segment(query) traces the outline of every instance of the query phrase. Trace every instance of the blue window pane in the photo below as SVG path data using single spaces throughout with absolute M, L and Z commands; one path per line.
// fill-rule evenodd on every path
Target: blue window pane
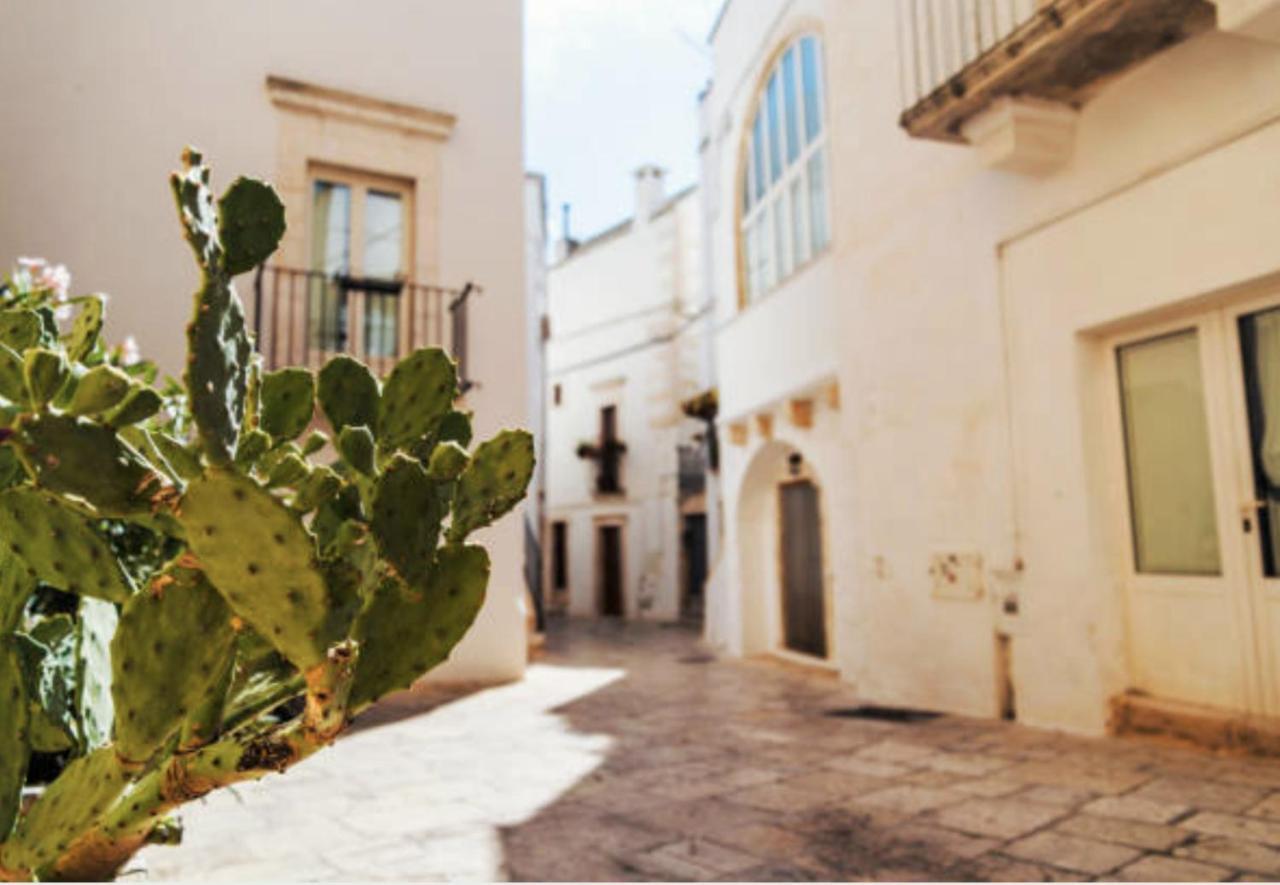
M 762 114 L 757 113 L 753 126 L 753 145 L 752 149 L 755 181 L 755 196 L 757 200 L 764 194 L 765 173 L 763 159 L 764 149 L 764 119 Z
M 823 160 L 823 151 L 819 148 L 808 161 L 808 174 L 810 213 L 810 228 L 812 253 L 817 254 L 828 244 L 827 215 L 825 171 Z
M 794 47 L 786 51 L 782 61 L 782 72 L 784 88 L 784 99 L 783 103 L 787 137 L 786 159 L 788 166 L 797 159 L 801 146 L 799 135 L 799 119 L 796 86 L 795 51 Z
M 801 58 L 804 100 L 806 142 L 812 142 L 822 130 L 822 123 L 820 95 L 820 76 L 817 40 L 812 37 L 806 37 L 801 42 Z
M 780 85 L 776 71 L 769 81 L 767 88 L 767 103 L 770 169 L 770 184 L 774 183 L 780 178 L 782 171 L 782 165 L 781 134 L 779 122 L 779 93 Z

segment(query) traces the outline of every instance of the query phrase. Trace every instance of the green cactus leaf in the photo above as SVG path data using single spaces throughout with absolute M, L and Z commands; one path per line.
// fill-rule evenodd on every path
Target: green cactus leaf
M 53 862 L 68 843 L 86 829 L 123 791 L 128 782 L 124 769 L 113 748 L 108 745 L 72 761 L 45 791 L 18 823 L 13 840 L 13 855 L 28 869 L 38 870 Z
M 79 380 L 67 408 L 71 414 L 81 416 L 90 416 L 102 413 L 121 403 L 129 394 L 134 382 L 119 368 L 104 363 L 87 371 Z
M 342 486 L 342 479 L 331 468 L 321 465 L 312 468 L 309 474 L 298 484 L 296 493 L 289 505 L 294 511 L 307 514 L 338 493 Z
M 352 628 L 353 636 L 359 643 L 361 651 L 350 702 L 354 711 L 392 691 L 409 687 L 416 679 L 446 659 L 473 622 L 483 604 L 490 568 L 487 552 L 479 546 L 452 546 L 440 548 L 432 572 L 422 586 L 413 588 L 394 578 L 384 579 L 365 604 Z
M 115 712 L 115 747 L 126 760 L 145 763 L 197 707 L 223 673 L 223 665 L 231 653 L 235 637 L 227 605 L 201 572 L 172 565 L 153 581 L 149 590 L 134 595 L 124 607 L 111 646 L 112 676 L 111 689 Z
M 212 193 L 209 188 L 210 170 L 199 151 L 189 146 L 182 154 L 183 170 L 170 175 L 170 182 L 186 237 L 201 267 L 208 269 L 219 264 L 222 250 L 218 237 L 217 217 Z
M 105 319 L 105 296 L 96 294 L 86 297 L 69 333 L 66 337 L 65 344 L 69 360 L 73 362 L 82 362 L 94 351 L 98 343 Z
M 78 615 L 77 682 L 78 691 L 76 700 L 82 738 L 91 751 L 110 742 L 114 715 L 111 691 L 111 664 L 109 646 L 116 629 L 118 618 L 116 608 L 113 604 L 89 597 L 81 597 Z
M 376 435 L 382 448 L 392 450 L 403 447 L 423 437 L 434 433 L 443 417 L 451 411 L 452 404 L 458 395 L 456 365 L 444 351 L 438 348 L 424 348 L 416 351 L 395 366 L 385 384 L 378 412 Z
M 271 438 L 265 431 L 255 428 L 242 434 L 235 454 L 234 463 L 236 468 L 246 472 L 253 468 L 264 455 L 271 449 Z
M 373 477 L 376 472 L 376 446 L 371 431 L 363 425 L 350 425 L 343 428 L 339 434 L 337 447 L 343 459 L 353 468 L 366 476 Z
M 372 532 L 381 554 L 408 584 L 414 587 L 426 578 L 431 566 L 446 508 L 435 493 L 437 484 L 430 479 L 420 463 L 400 453 L 395 456 L 378 479 L 373 503 Z
M 0 718 L 0 843 L 5 842 L 12 830 L 18 814 L 30 749 L 28 744 L 29 712 L 25 680 L 14 637 L 0 634 L 0 704 L 6 712 Z
M 47 347 L 52 347 L 56 345 L 59 339 L 60 331 L 56 314 L 53 307 L 47 304 L 37 307 L 34 311 L 41 321 L 41 332 L 40 345 Z
M 81 739 L 76 709 L 76 648 L 78 640 L 78 627 L 66 613 L 43 618 L 30 632 L 14 634 L 24 674 L 29 705 L 30 745 L 33 751 L 55 753 L 75 748 Z
M 180 505 L 180 519 L 187 532 L 188 541 L 208 576 L 233 611 L 268 640 L 300 670 L 323 661 L 326 649 L 320 633 L 326 618 L 326 586 L 314 564 L 315 550 L 313 540 L 297 517 L 267 491 L 248 478 L 223 470 L 212 470 L 189 485 Z
M 43 323 L 40 315 L 34 311 L 17 309 L 0 311 L 0 342 L 20 353 L 41 343 L 43 336 Z
M 15 487 L 0 493 L 0 537 L 4 538 L 11 553 L 23 562 L 43 582 L 70 592 L 114 602 L 123 602 L 132 594 L 132 587 L 109 545 L 94 529 L 89 520 L 54 496 L 30 487 Z
M 453 410 L 441 419 L 436 438 L 438 442 L 454 442 L 465 448 L 470 446 L 473 435 L 472 430 L 471 417 L 469 413 Z
M 287 452 L 272 464 L 266 483 L 267 488 L 275 488 L 294 487 L 305 480 L 309 474 L 311 469 L 307 461 L 295 452 Z
M 479 446 L 459 479 L 454 499 L 449 534 L 451 542 L 460 542 L 476 529 L 488 525 L 515 507 L 524 496 L 534 468 L 534 450 L 532 435 L 522 430 L 505 430 Z
M 62 353 L 42 348 L 31 348 L 24 353 L 24 378 L 30 402 L 37 408 L 42 408 L 54 399 L 68 380 L 70 373 L 70 367 Z
M 311 530 L 315 534 L 317 546 L 322 557 L 330 557 L 339 555 L 336 547 L 342 526 L 349 521 L 361 522 L 363 516 L 361 498 L 358 490 L 353 485 L 346 485 L 334 496 L 323 502 L 317 509 L 311 523 Z
M 148 386 L 136 385 L 119 405 L 107 413 L 102 420 L 109 426 L 119 428 L 135 424 L 150 418 L 159 412 L 165 403 L 157 391 Z
M 23 613 L 29 598 L 36 588 L 37 580 L 24 563 L 16 558 L 6 545 L 0 552 L 0 634 L 13 631 L 20 625 Z
M 192 452 L 184 443 L 161 431 L 149 431 L 151 441 L 178 475 L 185 481 L 189 481 L 200 475 L 202 470 L 198 455 Z
M 23 357 L 6 345 L 0 344 L 0 395 L 10 402 L 19 405 L 26 405 L 27 397 Z
M 311 432 L 304 441 L 302 445 L 302 455 L 305 457 L 315 454 L 324 448 L 329 442 L 329 436 L 323 431 L 316 429 Z
M 264 374 L 261 384 L 261 409 L 259 427 L 278 441 L 294 439 L 302 433 L 311 422 L 314 412 L 315 378 L 308 370 L 299 368 L 288 368 Z
M 448 441 L 437 445 L 431 455 L 427 469 L 428 476 L 437 481 L 451 481 L 457 479 L 469 463 L 470 457 L 465 448 L 453 441 Z
M 133 448 L 123 441 L 113 429 L 70 415 L 39 414 L 24 417 L 19 421 L 15 440 L 21 454 L 40 485 L 51 491 L 81 497 L 107 516 L 123 516 L 150 512 L 154 496 L 165 487 L 163 477 Z
M 284 206 L 272 186 L 259 180 L 241 177 L 232 184 L 219 201 L 219 232 L 224 251 L 225 271 L 232 276 L 248 271 L 266 260 L 276 249 L 286 229 Z
M 380 396 L 378 381 L 366 366 L 349 356 L 339 355 L 329 360 L 319 373 L 317 395 L 321 407 L 336 434 L 348 425 L 362 425 L 372 428 L 377 420 Z

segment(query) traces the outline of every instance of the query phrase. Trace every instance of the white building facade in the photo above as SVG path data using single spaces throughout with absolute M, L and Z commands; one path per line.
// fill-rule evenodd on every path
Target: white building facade
M 715 78 L 703 100 L 703 192 L 716 328 L 725 548 L 712 581 L 707 637 L 737 654 L 776 653 L 840 672 L 868 702 L 1019 719 L 1030 724 L 1098 734 L 1151 710 L 1226 719 L 1280 714 L 1280 581 L 1276 580 L 1273 430 L 1280 422 L 1273 330 L 1280 317 L 1280 174 L 1273 159 L 1280 144 L 1280 15 L 1272 2 L 1170 2 L 852 3 L 839 0 L 729 0 L 712 35 Z
M 71 267 L 78 290 L 109 292 L 107 336 L 113 342 L 133 333 L 143 352 L 176 376 L 182 367 L 196 273 L 181 239 L 167 179 L 186 144 L 198 145 L 212 165 L 218 190 L 243 173 L 273 181 L 287 205 L 288 232 L 258 291 L 250 274 L 236 281 L 269 364 L 319 363 L 334 350 L 351 351 L 385 372 L 397 354 L 425 344 L 443 344 L 463 360 L 468 389 L 460 407 L 475 411 L 477 440 L 528 421 L 530 407 L 526 299 L 524 188 L 522 162 L 522 4 L 467 5 L 440 0 L 378 0 L 358 6 L 287 0 L 268 4 L 232 0 L 206 16 L 160 0 L 127 5 L 8 4 L 0 12 L 8 62 L 0 76 L 8 137 L 0 141 L 0 264 L 9 267 L 18 255 L 42 255 Z M 494 561 L 488 598 L 474 628 L 437 673 L 444 678 L 503 680 L 521 676 L 527 659 L 523 519 L 518 512 L 483 534 Z M 466 290 L 464 324 L 453 306 Z
M 546 540 L 549 598 L 572 615 L 667 620 L 700 613 L 701 576 L 705 573 L 705 496 L 688 482 L 702 474 L 699 459 L 704 449 L 705 424 L 685 416 L 680 405 L 705 388 L 707 363 L 700 343 L 706 313 L 703 305 L 700 204 L 696 189 L 667 196 L 662 170 L 647 165 L 636 172 L 636 208 L 634 217 L 580 244 L 563 244 L 561 258 L 548 272 Z M 686 452 L 682 490 L 681 447 Z

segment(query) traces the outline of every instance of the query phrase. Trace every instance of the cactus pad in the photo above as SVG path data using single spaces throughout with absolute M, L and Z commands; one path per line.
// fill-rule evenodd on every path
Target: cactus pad
M 9 632 L 17 628 L 21 621 L 23 612 L 29 598 L 36 588 L 37 581 L 34 575 L 30 574 L 22 560 L 16 558 L 6 545 L 0 542 L 0 583 L 0 633 Z
M 440 525 L 447 511 L 435 492 L 436 483 L 429 478 L 420 463 L 404 455 L 396 455 L 377 481 L 373 505 L 372 531 L 380 553 L 409 585 L 416 586 L 426 578 L 431 566 L 439 535 Z
M 139 384 L 134 387 L 123 401 L 104 416 L 105 423 L 116 428 L 125 427 L 145 420 L 157 414 L 163 406 L 163 400 L 158 392 L 151 387 Z
M 91 750 L 106 744 L 110 740 L 114 714 L 111 692 L 111 668 L 109 644 L 117 626 L 117 612 L 113 604 L 89 597 L 81 597 L 78 620 L 77 677 L 78 694 L 76 701 L 82 737 L 87 747 Z
M 297 486 L 297 491 L 290 504 L 290 508 L 301 513 L 310 512 L 338 493 L 342 485 L 342 479 L 328 466 L 319 465 L 311 468 L 310 472 Z
M 302 433 L 312 420 L 314 409 L 315 379 L 307 369 L 287 368 L 265 374 L 262 378 L 259 428 L 278 441 L 294 439 Z
M 337 447 L 339 452 L 348 465 L 364 475 L 372 477 L 375 473 L 375 463 L 376 447 L 372 434 L 366 426 L 345 426 L 339 434 Z
M 534 469 L 533 437 L 526 431 L 505 430 L 479 446 L 458 481 L 449 533 L 450 541 L 457 542 L 464 540 L 473 530 L 487 525 L 510 510 L 523 498 Z
M 456 364 L 444 351 L 438 348 L 425 348 L 416 351 L 396 365 L 387 380 L 379 406 L 376 433 L 379 443 L 384 449 L 391 450 L 405 446 L 435 431 L 442 417 L 451 411 L 453 401 L 458 396 Z
M 297 516 L 251 479 L 223 470 L 212 470 L 189 485 L 180 505 L 180 520 L 187 531 L 188 542 L 208 576 L 233 611 L 268 640 L 300 670 L 324 660 L 325 649 L 319 633 L 326 619 L 326 589 L 323 579 L 314 566 L 314 543 Z
M 470 457 L 466 450 L 456 442 L 449 441 L 438 444 L 432 452 L 427 469 L 428 476 L 437 481 L 450 481 L 458 478 L 467 466 Z
M 202 470 L 198 455 L 190 451 L 185 444 L 161 431 L 150 431 L 149 435 L 153 444 L 178 475 L 184 480 L 188 481 L 199 476 Z
M 227 274 L 233 276 L 250 270 L 267 259 L 276 249 L 286 229 L 284 206 L 271 185 L 257 180 L 241 177 L 230 186 L 219 201 L 219 233 L 224 252 L 224 266 Z
M 43 582 L 70 592 L 115 602 L 124 602 L 133 593 L 128 578 L 120 567 L 109 545 L 93 528 L 86 518 L 53 496 L 28 487 L 15 487 L 0 493 L 0 533 L 12 554 L 25 561 Z
M 79 379 L 67 409 L 72 415 L 89 416 L 101 413 L 118 405 L 129 395 L 133 382 L 124 372 L 113 366 L 102 364 L 91 369 Z
M 69 333 L 66 337 L 65 344 L 68 357 L 72 362 L 80 362 L 92 354 L 98 343 L 105 317 L 105 296 L 94 294 L 86 297 Z
M 40 414 L 23 418 L 18 424 L 16 442 L 25 461 L 34 472 L 40 485 L 55 492 L 78 496 L 90 502 L 105 515 L 120 516 L 151 510 L 153 496 L 162 486 L 163 480 L 138 452 L 119 438 L 112 429 L 81 418 L 65 415 Z
M 230 612 L 222 599 L 200 572 L 173 566 L 160 575 L 146 592 L 135 594 L 124 607 L 111 647 L 112 693 L 115 709 L 115 745 L 118 753 L 132 762 L 145 762 L 201 702 L 223 673 L 223 664 L 231 652 L 234 641 Z
M 42 341 L 43 323 L 39 314 L 29 310 L 0 310 L 0 342 L 18 352 L 36 346 Z
M 378 382 L 368 368 L 358 361 L 346 355 L 338 355 L 329 360 L 319 373 L 317 394 L 321 407 L 336 434 L 348 425 L 362 425 L 373 428 L 377 419 L 380 395 Z
M 23 359 L 18 353 L 0 342 L 0 395 L 10 402 L 16 404 L 25 404 L 27 398 Z
M 30 402 L 37 408 L 42 408 L 53 399 L 67 382 L 70 372 L 70 367 L 61 353 L 43 348 L 32 348 L 25 351 L 24 366 L 24 378 Z
M 42 795 L 18 824 L 13 847 L 23 865 L 37 870 L 52 862 L 62 850 L 119 796 L 127 782 L 123 768 L 112 747 L 107 746 L 72 761 Z
M 441 547 L 430 575 L 421 587 L 411 588 L 398 579 L 386 578 L 375 590 L 353 625 L 353 635 L 362 649 L 351 697 L 352 708 L 357 710 L 389 692 L 408 687 L 419 677 L 445 659 L 473 622 L 483 603 L 490 570 L 488 555 L 483 548 L 475 546 Z
M 0 636 L 0 705 L 6 713 L 0 717 L 0 843 L 4 842 L 11 831 L 17 816 L 29 753 L 28 736 L 28 704 L 24 678 L 13 637 Z

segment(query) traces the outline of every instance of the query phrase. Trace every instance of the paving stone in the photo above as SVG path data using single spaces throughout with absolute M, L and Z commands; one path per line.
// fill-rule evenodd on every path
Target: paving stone
M 1115 874 L 1115 878 L 1120 881 L 1147 882 L 1193 882 L 1224 881 L 1232 875 L 1232 871 L 1218 866 L 1185 860 L 1155 855 L 1149 855 L 1125 867 Z
M 1134 796 L 1158 802 L 1188 806 L 1201 809 L 1229 812 L 1240 812 L 1258 803 L 1264 796 L 1264 790 L 1238 785 L 1186 778 L 1158 778 L 1134 792 Z
M 1073 835 L 1128 845 L 1155 851 L 1166 851 L 1190 839 L 1193 835 L 1186 830 L 1171 826 L 1082 814 L 1067 819 L 1054 826 L 1056 830 Z
M 682 879 L 704 881 L 726 874 L 739 872 L 760 863 L 759 858 L 705 839 L 691 838 L 667 844 L 627 859 L 641 870 L 652 870 L 675 875 Z
M 801 811 L 830 802 L 831 797 L 825 794 L 792 786 L 786 781 L 749 788 L 728 793 L 723 797 L 729 802 L 754 808 L 783 812 Z
M 1061 758 L 1053 758 L 1045 760 L 1020 763 L 1001 771 L 1001 776 L 1009 779 L 1023 781 L 1030 784 L 1054 785 L 1085 790 L 1101 794 L 1117 794 L 1127 792 L 1150 780 L 1150 775 L 1139 772 L 1112 769 L 1105 767 L 1081 767 Z
M 1112 871 L 1138 858 L 1142 853 L 1131 848 L 1063 834 L 1051 831 L 1035 834 L 1005 847 L 1004 852 L 1017 858 L 1048 864 L 1052 866 L 1093 875 L 1101 875 Z
M 809 844 L 805 837 L 794 831 L 770 824 L 750 824 L 717 832 L 716 840 L 728 846 L 738 848 L 761 857 L 774 860 L 788 860 L 805 852 Z
M 855 753 L 858 758 L 880 762 L 894 763 L 912 767 L 923 765 L 925 760 L 935 755 L 936 751 L 930 747 L 896 741 L 881 741 Z
M 1175 855 L 1274 877 L 1280 877 L 1280 852 L 1255 842 L 1216 836 L 1207 836 L 1174 850 Z
M 912 785 L 905 785 L 872 792 L 857 798 L 856 803 L 879 807 L 907 814 L 915 814 L 966 800 L 964 795 L 950 791 Z
M 843 755 L 823 762 L 824 767 L 840 771 L 880 778 L 889 779 L 903 777 L 913 769 L 901 764 L 862 758 L 856 755 Z
M 1086 876 L 1043 866 L 999 855 L 989 855 L 977 859 L 965 868 L 967 874 L 963 878 L 971 881 L 1022 882 L 1087 881 Z
M 1024 790 L 1026 785 L 1021 782 L 1008 780 L 997 777 L 958 781 L 949 788 L 968 794 L 989 798 L 1001 797 Z
M 1158 824 L 1167 823 L 1185 814 L 1190 810 L 1188 806 L 1155 801 L 1132 795 L 1108 796 L 1097 799 L 1083 806 L 1081 811 L 1099 816 L 1132 820 Z
M 938 810 L 932 817 L 939 824 L 968 833 L 1005 839 L 1011 839 L 1041 828 L 1063 815 L 1062 809 L 1012 798 L 972 799 Z
M 1001 844 L 999 840 L 971 835 L 933 825 L 911 822 L 893 829 L 890 834 L 893 839 L 922 844 L 934 850 L 965 859 L 972 859 L 995 849 Z
M 996 757 L 969 753 L 957 753 L 944 752 L 924 758 L 923 763 L 926 767 L 939 771 L 962 775 L 977 776 L 988 775 L 1012 765 L 1010 761 Z
M 1019 794 L 1019 798 L 1048 805 L 1055 805 L 1067 807 L 1073 807 L 1081 805 L 1094 798 L 1095 794 L 1091 791 L 1078 788 L 1058 785 L 1038 785 L 1026 789 Z
M 1214 835 L 1232 837 L 1255 841 L 1274 846 L 1280 846 L 1280 822 L 1226 814 L 1218 812 L 1201 812 L 1182 822 L 1181 825 L 1191 830 Z

